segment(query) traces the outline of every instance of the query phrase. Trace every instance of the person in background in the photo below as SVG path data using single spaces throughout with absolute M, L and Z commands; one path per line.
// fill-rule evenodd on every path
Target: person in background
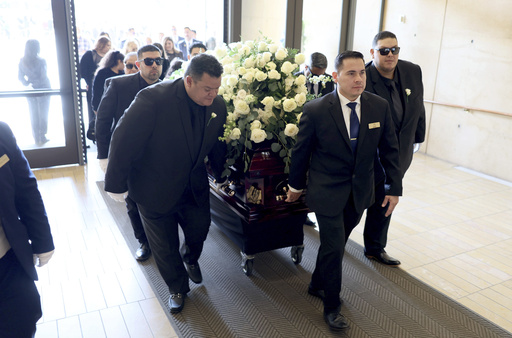
M 162 54 L 163 60 L 162 68 L 162 72 L 160 76 L 160 80 L 163 80 L 168 71 L 168 70 L 170 67 L 170 62 L 167 57 L 166 53 L 161 43 L 156 42 L 152 44 L 157 47 L 158 47 Z
M 389 188 L 388 193 L 381 205 L 387 209 L 386 215 L 389 216 L 397 204 L 402 191 L 402 180 L 400 172 L 398 156 L 398 145 L 388 102 L 378 96 L 364 91 L 366 80 L 365 66 L 362 53 L 354 51 L 346 51 L 337 56 L 333 76 L 337 86 L 337 90 L 319 98 L 308 102 L 304 107 L 299 126 L 299 130 L 291 161 L 287 202 L 295 202 L 302 194 L 302 190 L 307 187 L 306 202 L 311 211 L 315 212 L 319 226 L 320 242 L 316 264 L 308 289 L 308 293 L 323 300 L 325 321 L 332 330 L 343 330 L 349 327 L 347 320 L 340 312 L 342 304 L 340 297 L 342 281 L 342 263 L 346 243 L 351 232 L 359 222 L 365 209 L 374 202 L 374 157 L 379 152 Z
M 136 39 L 132 39 L 126 41 L 124 46 L 125 54 L 127 54 L 131 52 L 137 52 L 139 45 L 138 41 Z
M 45 60 L 39 56 L 40 50 L 40 44 L 38 40 L 30 39 L 26 43 L 24 56 L 20 59 L 18 70 L 18 78 L 24 86 L 31 86 L 32 89 L 50 89 L 50 82 L 47 73 L 47 64 Z M 34 140 L 37 145 L 43 145 L 49 141 L 46 136 L 48 128 L 48 119 L 50 103 L 50 95 L 41 94 L 36 96 L 27 96 L 28 103 L 33 136 Z
M 95 142 L 95 133 L 94 129 L 95 121 L 95 114 L 92 105 L 92 92 L 94 76 L 97 68 L 101 60 L 111 48 L 111 42 L 109 38 L 105 36 L 100 36 L 96 42 L 95 48 L 86 52 L 82 57 L 79 65 L 80 71 L 80 75 L 85 81 L 87 85 L 86 89 L 87 93 L 86 99 L 87 99 L 88 112 L 89 124 L 87 132 L 87 138 Z
M 0 122 L 0 260 L 0 338 L 25 338 L 34 337 L 36 330 L 36 323 L 42 316 L 40 296 L 34 281 L 38 279 L 37 273 L 34 266 L 43 267 L 51 258 L 55 249 L 48 219 L 42 198 L 37 186 L 37 182 L 23 153 L 18 146 L 15 138 L 9 126 L 5 122 Z
M 166 78 L 172 78 L 175 71 L 176 71 L 182 68 L 182 65 L 185 60 L 178 58 L 176 58 L 171 62 L 170 67 L 167 73 Z
M 322 96 L 328 94 L 334 90 L 334 83 L 330 74 L 326 74 L 326 70 L 328 66 L 328 62 L 327 58 L 324 54 L 317 52 L 311 54 L 307 62 L 303 73 L 306 77 L 308 79 L 306 85 L 308 89 L 308 93 L 313 94 L 317 96 Z M 320 76 L 323 75 L 328 79 L 323 83 L 313 83 L 310 81 L 311 77 Z
M 163 46 L 167 57 L 171 63 L 174 58 L 178 58 L 183 59 L 183 53 L 175 47 L 174 40 L 173 42 L 172 38 L 167 36 L 163 38 L 162 43 Z
M 189 59 L 190 61 L 190 58 L 188 58 L 190 48 L 193 44 L 202 42 L 197 40 L 192 37 L 193 34 L 189 27 L 185 27 L 184 30 L 184 39 L 178 42 L 176 46 L 182 53 L 184 59 Z
M 366 66 L 367 77 L 366 84 L 366 90 L 386 99 L 390 105 L 397 138 L 399 145 L 400 167 L 403 178 L 412 161 L 415 145 L 424 142 L 425 136 L 425 109 L 423 101 L 423 88 L 421 67 L 408 61 L 399 60 L 400 49 L 395 34 L 386 30 L 379 33 L 374 37 L 371 50 L 372 60 Z M 391 217 L 385 217 L 386 211 L 381 205 L 386 194 L 385 179 L 385 174 L 380 165 L 378 155 L 375 159 L 375 203 L 368 208 L 364 230 L 365 256 L 388 266 L 397 266 L 401 264 L 399 260 L 388 255 L 385 250 Z
M 188 55 L 188 60 L 190 60 L 196 56 L 200 54 L 205 53 L 207 50 L 206 46 L 202 43 L 200 42 L 199 42 L 192 44 L 190 47 Z
M 105 81 L 106 79 L 114 76 L 123 75 L 125 66 L 124 61 L 124 55 L 118 51 L 109 51 L 102 60 L 101 60 L 93 82 L 93 92 L 92 103 L 95 114 L 96 115 L 104 90 Z
M 173 25 L 171 28 L 171 33 L 172 31 L 171 37 L 175 45 L 178 45 L 179 42 L 184 39 L 183 37 L 178 35 L 176 26 Z M 165 47 L 165 44 L 164 45 Z
M 226 152 L 226 143 L 218 139 L 223 135 L 226 121 L 227 109 L 223 98 L 218 95 L 223 67 L 213 55 L 201 54 L 191 60 L 183 77 L 174 81 L 163 81 L 140 91 L 115 128 L 110 147 L 108 165 L 105 177 L 105 190 L 116 200 L 123 200 L 127 193 L 137 204 L 157 267 L 170 292 L 169 305 L 171 313 L 178 313 L 184 308 L 186 294 L 190 291 L 189 278 L 195 283 L 202 283 L 202 275 L 198 261 L 211 223 L 209 200 L 209 188 L 205 160 L 207 156 L 215 178 L 220 180 L 224 167 Z M 184 232 L 184 242 L 180 250 L 179 226 Z
M 124 70 L 125 74 L 134 74 L 138 72 L 139 70 L 136 64 L 137 59 L 137 54 L 136 52 L 132 52 L 125 55 L 124 62 L 125 65 Z
M 137 94 L 141 89 L 158 82 L 162 71 L 162 64 L 157 64 L 156 60 L 161 59 L 161 52 L 155 45 L 148 45 L 140 48 L 138 52 L 138 58 L 135 69 L 140 69 L 140 72 L 124 76 L 112 77 L 106 80 L 105 85 L 105 92 L 99 105 L 96 122 L 97 152 L 97 156 L 101 169 L 105 172 L 107 167 L 111 137 L 114 130 L 118 122 Z M 127 196 L 125 200 L 128 214 L 135 236 L 139 242 L 139 248 L 136 250 L 135 255 L 137 261 L 145 261 L 150 257 L 151 252 L 147 237 L 144 230 L 137 206 L 130 196 Z

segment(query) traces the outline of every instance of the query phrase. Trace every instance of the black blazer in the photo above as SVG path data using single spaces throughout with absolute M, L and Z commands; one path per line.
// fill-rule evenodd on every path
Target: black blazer
M 333 92 L 307 103 L 304 107 L 296 143 L 293 149 L 289 180 L 290 186 L 296 189 L 303 189 L 307 187 L 306 202 L 311 210 L 325 216 L 335 216 L 342 212 L 351 193 L 352 193 L 357 211 L 362 212 L 374 202 L 374 159 L 378 149 L 381 153 L 382 163 L 386 170 L 387 178 L 386 183 L 390 185 L 389 194 L 397 196 L 402 195 L 402 180 L 398 163 L 398 147 L 388 102 L 372 93 L 364 92 L 361 96 L 361 114 L 360 129 L 356 157 L 352 152 L 348 133 L 337 92 Z
M 49 224 L 42 198 L 38 189 L 36 180 L 23 153 L 17 145 L 14 135 L 7 124 L 0 122 L 0 221 L 6 236 L 11 247 L 21 265 L 30 277 L 34 280 L 38 279 L 33 260 L 33 254 L 44 253 L 54 250 L 54 246 Z
M 203 139 L 199 156 L 192 158 L 193 134 L 186 92 L 183 79 L 173 81 L 164 81 L 141 90 L 120 120 L 112 136 L 108 165 L 105 177 L 105 190 L 114 193 L 122 193 L 128 191 L 131 198 L 139 204 L 150 210 L 161 213 L 167 212 L 174 207 L 189 184 L 197 204 L 207 204 L 209 199 L 209 186 L 204 158 L 208 156 L 214 175 L 219 179 L 224 168 L 226 143 L 217 139 L 223 135 L 227 112 L 223 97 L 217 96 L 212 105 L 206 108 Z M 215 118 L 211 118 L 213 113 L 217 114 Z
M 425 109 L 423 99 L 424 88 L 423 88 L 421 68 L 419 66 L 407 61 L 399 60 L 397 66 L 401 90 L 401 98 L 404 103 L 404 113 L 401 126 L 395 123 L 395 127 L 399 145 L 399 149 L 400 167 L 403 176 L 411 164 L 413 156 L 413 147 L 414 143 L 422 143 L 425 139 Z M 366 64 L 367 83 L 366 84 L 366 90 L 386 99 L 390 105 L 391 101 L 390 93 L 377 70 L 372 61 Z M 410 94 L 408 97 L 405 90 L 410 88 Z M 383 172 L 378 175 L 383 178 Z
M 109 147 L 112 133 L 119 120 L 134 99 L 136 94 L 142 89 L 140 84 L 142 79 L 139 71 L 138 73 L 108 78 L 105 82 L 105 87 L 103 96 L 98 108 L 96 119 L 96 130 L 95 128 L 97 147 L 97 159 L 103 159 L 108 158 Z

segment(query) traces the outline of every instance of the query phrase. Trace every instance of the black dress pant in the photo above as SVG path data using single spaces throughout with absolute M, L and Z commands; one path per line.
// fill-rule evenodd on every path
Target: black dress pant
M 27 338 L 35 335 L 37 321 L 41 318 L 42 314 L 40 299 L 39 294 L 34 282 L 21 266 L 12 249 L 11 248 L 0 260 L 0 337 L 5 338 Z
M 364 239 L 365 251 L 370 254 L 379 254 L 383 252 L 385 247 L 386 247 L 389 227 L 390 225 L 391 215 L 388 217 L 385 216 L 388 206 L 381 207 L 383 201 L 386 195 L 385 184 L 385 180 L 382 180 L 375 185 L 375 203 L 367 209 L 364 231 L 363 235 Z
M 153 211 L 138 204 L 139 211 L 143 222 L 145 232 L 156 263 L 160 273 L 169 288 L 170 293 L 180 293 L 184 294 L 190 291 L 188 274 L 184 266 L 183 262 L 190 264 L 196 264 L 202 252 L 204 240 L 206 239 L 209 229 L 211 221 L 209 202 L 205 203 L 204 205 L 198 206 L 191 195 L 185 194 L 180 203 L 168 212 L 163 214 Z M 180 255 L 180 246 L 179 231 L 178 224 L 182 229 L 185 241 L 182 246 Z
M 127 209 L 127 213 L 129 217 L 134 233 L 136 239 L 142 244 L 148 241 L 144 230 L 141 218 L 136 202 L 134 201 L 128 196 L 125 200 Z
M 320 238 L 320 246 L 317 257 L 316 266 L 311 279 L 311 286 L 316 289 L 324 290 L 325 294 L 324 303 L 324 313 L 328 313 L 338 311 L 341 304 L 340 300 L 340 296 L 342 281 L 342 262 L 344 254 L 346 241 L 350 233 L 357 225 L 361 218 L 362 214 L 356 211 L 354 204 L 352 194 L 348 200 L 343 212 L 336 216 L 332 217 L 326 216 L 316 213 L 319 228 Z

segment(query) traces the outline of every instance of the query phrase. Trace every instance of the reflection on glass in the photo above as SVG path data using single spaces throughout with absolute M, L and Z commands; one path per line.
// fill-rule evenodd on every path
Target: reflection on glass
M 40 50 L 40 44 L 38 40 L 33 39 L 29 39 L 26 43 L 24 56 L 21 59 L 19 65 L 18 78 L 24 86 L 29 87 L 26 89 L 50 89 L 50 82 L 47 73 L 47 67 L 46 60 L 39 56 Z M 37 145 L 43 145 L 49 141 L 46 136 L 48 128 L 48 117 L 50 100 L 50 96 L 44 94 L 36 96 L 27 96 L 29 108 L 32 129 L 32 133 L 34 140 Z
M 0 46 L 9 46 L 9 53 L 3 53 L 4 63 L 14 66 L 3 68 L 2 75 L 0 79 L 0 91 L 2 95 L 0 102 L 0 120 L 7 122 L 13 130 L 21 149 L 42 148 L 64 146 L 65 142 L 61 100 L 59 95 L 53 96 L 36 92 L 48 90 L 54 90 L 60 88 L 52 10 L 50 0 L 28 2 L 16 0 L 4 0 L 0 6 Z M 7 97 L 13 92 L 26 92 L 25 97 Z
M 339 48 L 341 20 L 342 7 L 343 1 L 335 0 L 304 0 L 303 5 L 303 23 L 302 52 L 308 57 L 315 52 L 319 52 L 325 55 L 328 60 L 327 74 L 331 74 L 334 70 L 334 61 L 339 52 Z M 325 10 L 327 8 L 330 10 Z

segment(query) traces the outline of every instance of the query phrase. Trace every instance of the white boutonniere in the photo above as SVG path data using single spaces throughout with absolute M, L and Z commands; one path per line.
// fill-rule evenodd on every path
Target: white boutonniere
M 406 99 L 408 103 L 408 98 L 411 94 L 411 89 L 407 88 L 405 89 L 406 95 Z
M 216 118 L 217 116 L 217 114 L 213 112 L 212 111 L 211 116 L 207 124 L 207 126 L 208 126 L 212 119 Z

